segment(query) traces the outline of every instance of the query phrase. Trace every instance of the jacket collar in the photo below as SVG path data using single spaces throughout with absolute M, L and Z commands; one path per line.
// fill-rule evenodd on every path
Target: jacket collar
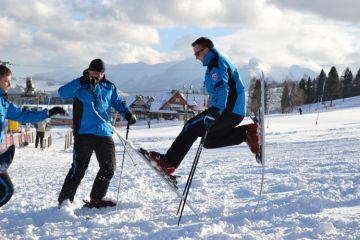
M 213 48 L 209 50 L 206 54 L 204 58 L 203 65 L 204 66 L 209 66 L 209 65 L 211 61 L 215 56 L 216 52 L 217 54 L 219 53 L 217 49 L 214 46 Z

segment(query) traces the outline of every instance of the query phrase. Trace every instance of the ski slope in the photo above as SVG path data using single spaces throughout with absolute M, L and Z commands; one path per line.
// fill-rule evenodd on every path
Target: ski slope
M 254 213 L 260 185 L 261 169 L 246 144 L 219 149 L 203 150 L 188 199 L 200 214 L 199 218 L 186 208 L 180 225 L 178 228 L 176 212 L 179 200 L 147 165 L 135 157 L 134 162 L 126 155 L 120 198 L 119 208 L 95 209 L 85 210 L 81 208 L 83 199 L 88 199 L 92 184 L 98 169 L 96 158 L 93 156 L 88 170 L 77 192 L 74 204 L 67 204 L 60 209 L 56 208 L 58 194 L 72 160 L 72 149 L 63 150 L 65 128 L 52 128 L 54 143 L 51 148 L 41 151 L 31 146 L 16 150 L 14 161 L 8 171 L 15 185 L 15 194 L 8 204 L 0 208 L 0 239 L 248 239 L 360 239 L 360 171 L 359 156 L 360 134 L 360 97 L 335 101 L 335 108 L 321 109 L 318 124 L 315 125 L 317 114 L 315 107 L 303 107 L 303 114 L 271 115 L 266 121 L 266 167 L 264 191 L 257 212 Z M 131 128 L 129 137 L 136 145 L 165 152 L 181 129 L 181 122 L 153 122 L 150 129 L 141 123 Z M 106 198 L 116 199 L 123 148 L 115 135 L 118 166 Z M 181 190 L 184 186 L 198 143 L 197 141 L 176 173 L 182 176 L 179 186 Z M 125 136 L 125 129 L 120 129 L 121 133 Z M 250 122 L 247 118 L 244 123 Z

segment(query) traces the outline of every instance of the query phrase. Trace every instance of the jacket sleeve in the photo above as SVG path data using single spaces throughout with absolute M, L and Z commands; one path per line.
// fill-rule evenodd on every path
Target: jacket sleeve
M 120 97 L 117 92 L 115 85 L 113 85 L 112 88 L 113 89 L 111 99 L 111 106 L 116 110 L 124 117 L 126 112 L 129 111 L 129 107 L 126 104 L 125 100 Z
M 214 82 L 214 90 L 215 94 L 214 98 L 211 99 L 211 106 L 219 109 L 219 110 L 221 114 L 226 107 L 226 106 L 229 93 L 229 87 L 228 83 L 229 77 L 227 71 L 228 68 L 225 62 L 221 61 L 220 63 L 219 61 L 219 68 L 214 68 L 214 72 L 213 70 L 211 76 Z
M 9 102 L 7 103 L 7 107 L 6 118 L 8 119 L 17 121 L 23 123 L 32 123 L 44 120 L 44 119 L 48 118 L 48 110 L 46 109 L 40 111 L 32 110 L 25 110 L 21 108 L 20 108 L 13 104 Z
M 74 97 L 77 90 L 81 88 L 80 79 L 78 78 L 73 80 L 59 88 L 58 93 L 60 97 L 67 99 L 72 98 Z

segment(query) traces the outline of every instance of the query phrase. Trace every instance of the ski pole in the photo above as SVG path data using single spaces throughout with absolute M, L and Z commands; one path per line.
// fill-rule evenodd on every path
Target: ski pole
M 93 104 L 92 102 L 92 107 L 94 112 L 98 117 L 98 118 L 109 126 L 114 132 L 117 136 L 124 147 L 128 156 L 130 157 L 133 162 L 135 161 L 129 151 L 129 149 L 136 150 L 136 147 L 131 143 L 133 142 L 124 139 L 117 130 L 117 129 L 104 119 L 98 112 L 95 108 L 94 102 Z M 196 210 L 188 203 L 185 204 L 193 211 L 196 216 L 199 216 Z M 175 191 L 178 196 L 182 199 L 184 199 L 184 197 L 180 192 L 176 191 Z M 168 181 L 166 181 L 168 186 L 171 188 L 173 188 L 172 187 Z M 157 173 L 160 175 L 160 174 L 158 171 Z M 136 166 L 136 164 L 133 165 Z
M 123 144 L 125 144 L 123 154 L 122 162 L 121 164 L 120 175 L 118 187 L 117 194 L 116 202 L 118 203 L 119 197 L 119 196 L 121 185 L 122 176 L 124 164 L 126 149 L 126 142 Z M 126 138 L 124 139 L 128 140 L 128 137 L 130 125 L 128 121 L 126 131 Z M 116 206 L 116 212 L 118 209 L 118 204 Z
M 208 134 L 208 130 L 206 130 L 206 131 L 200 142 L 199 146 L 197 150 L 191 170 L 185 187 L 183 193 L 183 199 L 181 199 L 178 209 L 177 213 L 178 215 L 180 210 L 180 213 L 178 222 L 178 226 L 179 226 L 182 216 L 183 212 L 186 202 L 187 198 L 192 182 L 195 172 L 200 156 L 203 146 L 204 143 Z

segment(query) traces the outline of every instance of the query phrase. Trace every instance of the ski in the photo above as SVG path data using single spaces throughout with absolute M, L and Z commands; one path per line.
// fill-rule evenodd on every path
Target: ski
M 5 151 L 0 152 L 0 174 L 6 171 L 8 171 L 7 170 L 11 164 L 12 163 L 15 152 L 15 145 L 11 145 L 11 146 L 4 150 Z
M 139 157 L 141 159 L 155 172 L 157 173 L 157 174 L 176 195 L 183 201 L 185 200 L 184 196 L 183 195 L 179 190 L 179 189 L 176 184 L 177 184 L 177 178 L 180 176 L 170 176 L 166 175 L 163 171 L 159 170 L 150 159 L 146 156 L 146 152 L 148 152 L 144 149 L 135 147 L 131 141 L 127 141 L 123 138 L 122 141 L 126 141 L 126 147 L 130 147 Z M 190 203 L 186 202 L 186 205 L 192 210 L 195 215 L 199 216 L 196 210 L 194 209 Z
M 176 184 L 174 186 L 174 181 L 169 181 L 169 178 L 165 177 L 165 174 L 160 171 L 155 167 L 152 165 L 150 161 L 146 158 L 142 152 L 145 150 L 140 150 L 140 148 L 137 148 L 131 141 L 124 139 L 114 126 L 107 121 L 102 117 L 100 116 L 93 103 L 93 110 L 100 120 L 101 120 L 107 124 L 113 131 L 117 136 L 122 143 L 126 152 L 131 159 L 133 159 L 133 158 L 129 150 L 133 150 L 139 157 L 141 159 L 154 170 L 157 174 L 176 195 L 184 201 L 185 199 L 184 197 L 177 187 Z M 199 217 L 199 215 L 195 209 L 194 209 L 190 203 L 186 202 L 186 205 L 192 210 L 195 215 Z
M 259 196 L 257 204 L 254 210 L 255 213 L 260 203 L 261 198 L 263 189 L 265 174 L 265 131 L 264 127 L 265 105 L 265 80 L 263 72 L 261 75 L 261 95 L 259 112 L 258 117 L 259 118 L 256 124 L 258 125 L 258 130 L 260 146 L 260 153 L 256 154 L 256 161 L 262 165 L 262 172 L 261 183 L 259 192 Z
M 264 75 L 262 72 L 261 87 L 261 100 L 260 117 L 260 159 L 262 166 L 265 167 L 265 125 L 265 82 Z
M 148 151 L 142 148 L 136 150 L 138 151 L 138 152 L 143 155 L 143 156 L 148 162 L 150 167 L 151 167 L 156 171 L 158 171 L 163 178 L 171 184 L 172 184 L 174 188 L 178 189 L 177 182 L 177 178 L 181 177 L 180 176 L 172 175 L 167 175 L 159 168 L 158 168 L 156 163 L 151 160 L 148 156 Z
M 259 142 L 260 152 L 253 155 L 255 155 L 256 162 L 262 165 L 263 160 L 262 155 L 262 150 L 261 152 L 262 146 L 261 142 L 262 136 L 262 132 L 263 130 L 261 125 L 262 119 L 259 113 L 253 116 L 250 115 L 250 117 L 252 120 L 257 126 L 257 134 L 259 138 Z

